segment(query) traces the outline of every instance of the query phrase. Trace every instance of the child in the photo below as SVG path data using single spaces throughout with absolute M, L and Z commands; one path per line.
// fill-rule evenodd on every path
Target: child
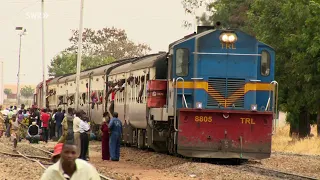
M 10 130 L 11 138 L 14 143 L 14 149 L 12 150 L 16 151 L 16 149 L 19 137 L 19 123 L 17 119 L 16 114 L 13 114 L 11 119 L 10 122 L 11 129 Z

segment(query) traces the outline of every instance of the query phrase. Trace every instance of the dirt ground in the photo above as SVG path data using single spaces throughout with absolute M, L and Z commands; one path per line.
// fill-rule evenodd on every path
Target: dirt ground
M 191 180 L 195 179 L 199 180 L 222 179 L 272 179 L 272 178 L 249 172 L 240 171 L 231 166 L 216 165 L 209 163 L 204 163 L 194 162 L 187 159 L 179 158 L 153 152 L 139 150 L 134 148 L 122 147 L 120 161 L 118 162 L 106 161 L 102 161 L 101 156 L 101 142 L 90 142 L 90 149 L 89 153 L 90 159 L 89 163 L 92 163 L 98 170 L 102 174 L 106 176 L 111 177 L 116 180 Z M 270 159 L 259 161 L 252 161 L 252 164 L 278 170 L 311 176 L 320 178 L 320 158 L 316 158 L 307 156 L 298 156 L 278 154 L 273 154 Z M 2 155 L 0 154 L 0 180 L 33 179 L 39 179 L 44 170 L 37 164 L 24 159 Z M 48 154 L 32 147 L 25 141 L 18 144 L 18 151 L 25 154 L 48 157 Z M 12 152 L 11 143 L 0 141 L 0 152 Z M 49 142 L 48 144 L 42 143 L 33 146 L 49 150 L 53 150 L 55 142 Z

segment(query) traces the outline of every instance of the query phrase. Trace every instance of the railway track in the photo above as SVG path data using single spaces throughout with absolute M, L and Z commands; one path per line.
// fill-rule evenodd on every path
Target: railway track
M 19 156 L 31 161 L 35 162 L 45 170 L 52 164 L 50 161 L 51 159 L 46 157 L 36 156 L 32 156 L 24 154 L 18 151 L 14 151 L 17 153 L 15 154 L 4 152 L 0 152 L 2 154 L 12 156 Z M 39 150 L 48 154 L 48 156 L 50 156 L 54 153 L 51 152 L 40 148 L 32 145 L 29 145 L 35 149 Z M 113 179 L 108 177 L 101 174 L 99 174 L 101 179 L 102 180 L 113 180 Z M 6 145 L 7 144 L 3 143 L 5 145 L 4 147 L 9 150 L 12 151 L 12 149 L 7 147 Z
M 51 156 L 53 153 L 49 151 L 42 149 L 32 145 L 29 145 L 32 147 L 43 152 L 47 153 Z M 105 176 L 101 174 L 99 174 L 101 179 L 102 180 L 112 180 L 114 179 Z M 37 163 L 41 165 L 40 166 L 44 167 L 43 164 Z M 33 161 L 34 161 L 34 160 L 27 157 L 25 158 L 27 158 Z
M 272 152 L 273 155 L 277 155 L 290 156 L 295 156 L 304 157 L 308 157 L 320 159 L 320 155 L 313 155 L 305 154 L 301 154 L 286 152 Z
M 241 165 L 236 168 L 242 171 L 245 171 L 262 175 L 264 176 L 268 176 L 274 178 L 286 179 L 295 180 L 318 180 L 318 178 L 306 176 L 303 175 L 286 172 L 275 170 L 257 166 L 245 164 L 246 165 Z

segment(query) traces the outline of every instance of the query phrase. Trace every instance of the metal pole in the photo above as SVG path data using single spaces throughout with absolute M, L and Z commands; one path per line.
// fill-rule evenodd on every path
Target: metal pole
M 80 92 L 79 91 L 80 79 L 81 65 L 82 47 L 82 42 L 83 24 L 83 14 L 84 4 L 84 0 L 81 0 L 80 12 L 80 16 L 79 33 L 78 44 L 77 61 L 76 79 L 76 87 L 75 102 L 75 106 L 78 111 L 79 109 L 79 96 Z
M 42 92 L 43 96 L 43 108 L 46 108 L 46 88 L 47 90 L 46 85 L 46 69 L 45 52 L 45 43 L 44 39 L 45 41 L 44 30 L 44 16 L 43 18 L 44 12 L 44 0 L 42 0 L 41 4 L 42 14 L 41 12 L 42 18 L 42 62 L 43 68 L 42 66 L 43 74 L 43 94 Z
M 21 44 L 22 38 L 22 34 L 23 33 L 19 34 L 20 38 L 19 49 L 19 54 L 18 67 L 17 82 L 17 105 L 21 104 L 20 103 L 20 67 L 21 51 Z

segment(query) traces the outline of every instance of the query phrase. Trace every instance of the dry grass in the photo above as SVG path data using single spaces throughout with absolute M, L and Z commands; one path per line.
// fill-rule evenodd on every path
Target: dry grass
M 289 135 L 289 131 L 290 129 L 289 125 L 284 125 L 286 126 L 277 129 L 276 133 L 273 137 L 272 142 L 272 151 L 284 152 L 288 152 L 302 154 L 316 155 L 320 155 L 320 138 L 317 137 L 316 126 L 312 126 L 312 128 L 311 133 L 315 136 L 313 137 L 306 138 L 302 140 L 299 140 L 295 138 L 291 138 Z

